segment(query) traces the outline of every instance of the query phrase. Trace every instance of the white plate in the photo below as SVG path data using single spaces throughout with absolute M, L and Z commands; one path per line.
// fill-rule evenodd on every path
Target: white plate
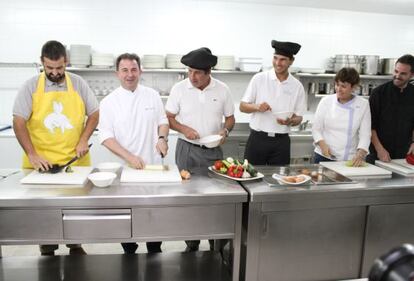
M 293 114 L 293 112 L 290 112 L 286 111 L 284 112 L 273 112 L 274 117 L 279 118 L 284 120 L 291 117 Z
M 238 181 L 249 181 L 259 179 L 264 177 L 264 175 L 262 173 L 258 172 L 256 177 L 246 178 L 237 178 L 231 177 L 225 174 L 222 174 L 216 171 L 213 167 L 214 166 L 212 166 L 208 167 L 208 169 L 216 174 L 221 176 L 227 178 Z
M 279 183 L 283 184 L 292 185 L 300 185 L 309 182 L 311 179 L 311 177 L 307 175 L 301 174 L 295 176 L 302 176 L 306 179 L 304 181 L 296 183 L 294 183 L 286 181 L 282 178 L 286 177 L 281 175 L 275 173 L 275 174 L 272 175 L 272 178 L 276 179 Z

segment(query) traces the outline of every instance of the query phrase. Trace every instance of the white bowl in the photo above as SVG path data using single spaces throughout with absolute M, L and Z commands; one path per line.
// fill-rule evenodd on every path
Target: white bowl
M 290 118 L 293 114 L 293 112 L 285 111 L 283 112 L 273 112 L 273 115 L 277 118 L 285 120 L 288 118 Z
M 97 168 L 102 172 L 111 172 L 115 173 L 121 166 L 121 164 L 117 162 L 104 162 L 99 164 L 98 163 Z
M 96 172 L 89 175 L 88 178 L 95 186 L 102 187 L 106 187 L 112 184 L 112 183 L 116 177 L 116 174 L 111 172 Z
M 222 138 L 222 136 L 220 135 L 209 135 L 204 137 L 199 140 L 199 143 L 206 146 L 206 147 L 211 148 L 217 147 L 219 145 Z

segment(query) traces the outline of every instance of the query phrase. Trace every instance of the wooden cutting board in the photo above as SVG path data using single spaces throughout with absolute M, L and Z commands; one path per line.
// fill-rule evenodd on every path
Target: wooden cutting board
M 168 165 L 170 169 L 166 170 L 140 170 L 125 166 L 123 168 L 120 181 L 123 182 L 146 183 L 159 182 L 181 182 L 181 177 L 177 165 Z
M 392 172 L 387 170 L 368 163 L 366 167 L 350 167 L 346 166 L 346 161 L 334 161 L 332 162 L 320 162 L 320 166 L 321 165 L 330 169 L 347 177 L 359 178 L 357 177 L 370 178 L 372 177 L 377 178 L 384 177 L 384 178 L 392 176 Z
M 33 171 L 28 175 L 20 180 L 20 183 L 25 184 L 35 184 L 52 185 L 50 184 L 57 185 L 83 185 L 86 181 L 88 176 L 94 168 L 90 166 L 72 166 L 73 173 L 67 173 L 63 171 L 55 174 L 45 173 L 40 173 L 37 171 Z
M 375 164 L 386 169 L 404 176 L 414 176 L 414 165 L 408 164 L 405 159 L 394 159 L 390 161 L 392 162 L 385 162 L 378 160 L 376 160 Z

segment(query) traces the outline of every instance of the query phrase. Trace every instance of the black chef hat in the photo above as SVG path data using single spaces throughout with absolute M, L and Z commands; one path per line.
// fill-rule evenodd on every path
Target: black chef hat
M 181 62 L 185 65 L 195 69 L 201 69 L 205 70 L 209 69 L 213 67 L 217 64 L 217 56 L 212 55 L 211 49 L 204 47 L 201 48 L 197 49 L 190 52 L 182 57 Z
M 284 42 L 273 40 L 271 42 L 272 47 L 275 49 L 275 54 L 278 54 L 289 57 L 289 58 L 293 58 L 293 55 L 296 55 L 300 49 L 301 47 L 301 45 L 297 43 L 291 42 Z

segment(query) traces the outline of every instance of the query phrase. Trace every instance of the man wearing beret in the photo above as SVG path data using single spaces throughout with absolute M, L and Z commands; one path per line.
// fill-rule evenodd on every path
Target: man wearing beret
M 235 122 L 234 113 L 234 106 L 229 88 L 222 82 L 216 79 L 211 76 L 211 68 L 216 65 L 217 59 L 208 48 L 200 48 L 190 52 L 182 57 L 181 62 L 188 67 L 188 78 L 175 84 L 171 90 L 166 106 L 166 111 L 170 126 L 170 128 L 179 132 L 175 155 L 176 164 L 180 170 L 185 169 L 197 173 L 207 173 L 209 166 L 213 165 L 214 161 L 223 158 L 223 153 L 221 147 L 208 148 L 200 144 L 199 139 L 206 136 L 218 134 L 222 136 L 221 145 L 233 127 Z M 200 241 L 186 241 L 187 245 L 187 251 L 194 251 L 198 250 Z
M 268 71 L 256 74 L 251 80 L 240 104 L 240 112 L 251 113 L 250 127 L 251 131 L 246 145 L 245 158 L 255 165 L 286 165 L 290 163 L 290 139 L 288 134 L 290 130 L 290 126 L 295 126 L 300 124 L 302 120 L 302 116 L 306 109 L 306 103 L 305 92 L 302 84 L 287 71 L 294 61 L 294 57 L 302 47 L 299 44 L 291 42 L 283 42 L 272 40 L 271 44 L 275 51 L 273 58 L 273 68 Z M 292 112 L 292 115 L 284 119 L 274 116 L 281 112 Z

